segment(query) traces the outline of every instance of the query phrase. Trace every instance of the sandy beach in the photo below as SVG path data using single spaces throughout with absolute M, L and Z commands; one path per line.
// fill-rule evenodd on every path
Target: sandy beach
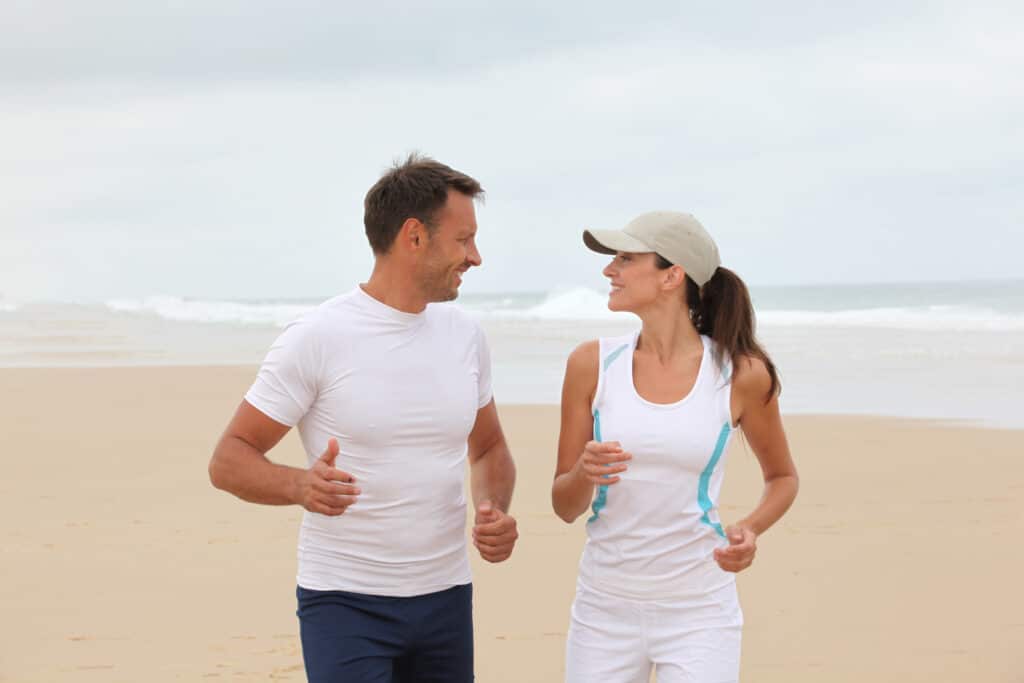
M 229 680 L 233 681 L 304 680 L 294 608 L 295 541 L 301 509 L 248 505 L 210 487 L 205 468 L 214 443 L 254 374 L 252 367 L 198 368 L 152 368 L 0 370 L 3 474 L 0 480 L 3 577 L 0 587 L 0 680 L 6 683 Z M 1024 461 L 1023 432 L 888 418 L 798 416 L 785 421 L 803 485 L 795 507 L 783 521 L 760 540 L 757 561 L 739 580 L 746 621 L 741 678 L 756 683 L 819 681 L 1024 681 L 1024 596 L 1019 579 L 1024 571 Z M 498 406 L 520 472 L 514 505 L 522 536 L 512 560 L 500 566 L 474 559 L 477 679 L 483 683 L 561 681 L 563 646 L 584 524 L 564 525 L 550 510 L 549 491 L 557 434 L 558 410 L 551 406 Z M 759 496 L 760 473 L 754 456 L 739 439 L 733 443 L 721 505 L 725 522 L 740 516 Z M 279 462 L 302 465 L 304 456 L 293 432 L 272 455 Z

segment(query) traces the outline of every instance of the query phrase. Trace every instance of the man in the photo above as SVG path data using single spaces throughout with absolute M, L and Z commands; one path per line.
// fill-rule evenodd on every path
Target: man
M 271 348 L 254 382 L 217 445 L 209 467 L 212 484 L 248 501 L 266 504 L 299 504 L 306 508 L 299 537 L 297 597 L 304 660 L 309 681 L 469 681 L 473 679 L 471 585 L 465 538 L 464 464 L 468 456 L 475 508 L 474 543 L 483 558 L 494 563 L 508 559 L 518 535 L 515 521 L 508 513 L 516 473 L 492 399 L 489 352 L 479 325 L 453 306 L 430 304 L 455 299 L 465 271 L 482 263 L 476 244 L 475 198 L 484 192 L 477 181 L 434 160 L 414 155 L 385 174 L 366 195 L 364 224 L 376 261 L 368 282 L 326 302 L 288 327 Z M 264 456 L 297 424 L 310 466 L 302 470 L 273 463 Z

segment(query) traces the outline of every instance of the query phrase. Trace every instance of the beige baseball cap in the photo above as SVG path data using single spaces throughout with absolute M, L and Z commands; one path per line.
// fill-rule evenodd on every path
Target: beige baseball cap
M 583 241 L 587 247 L 598 253 L 613 254 L 617 252 L 638 253 L 655 252 L 672 263 L 681 266 L 699 286 L 703 286 L 712 276 L 721 263 L 717 245 L 698 220 L 692 214 L 670 211 L 652 211 L 636 217 L 621 230 L 584 230 Z

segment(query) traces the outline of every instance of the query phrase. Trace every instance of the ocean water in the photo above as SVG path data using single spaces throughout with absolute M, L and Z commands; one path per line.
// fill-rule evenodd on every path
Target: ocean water
M 1024 427 L 1024 281 L 783 287 L 750 287 L 758 317 L 758 334 L 779 368 L 783 384 L 781 406 L 785 413 L 868 414 L 944 419 L 1006 427 Z M 281 327 L 328 296 L 301 300 L 223 301 L 163 296 L 85 304 L 54 302 L 20 303 L 0 300 L 0 367 L 257 364 Z M 600 336 L 626 333 L 640 326 L 636 317 L 606 310 L 606 293 L 582 288 L 569 288 L 548 292 L 465 294 L 456 303 L 480 321 L 491 344 L 496 399 L 503 403 L 558 403 L 566 356 L 580 342 Z

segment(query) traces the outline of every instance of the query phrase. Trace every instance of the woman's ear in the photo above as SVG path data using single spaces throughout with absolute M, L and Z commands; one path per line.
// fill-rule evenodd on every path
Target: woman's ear
M 685 285 L 686 275 L 685 271 L 681 266 L 673 265 L 665 270 L 665 278 L 663 281 L 664 288 L 668 290 L 672 290 Z

